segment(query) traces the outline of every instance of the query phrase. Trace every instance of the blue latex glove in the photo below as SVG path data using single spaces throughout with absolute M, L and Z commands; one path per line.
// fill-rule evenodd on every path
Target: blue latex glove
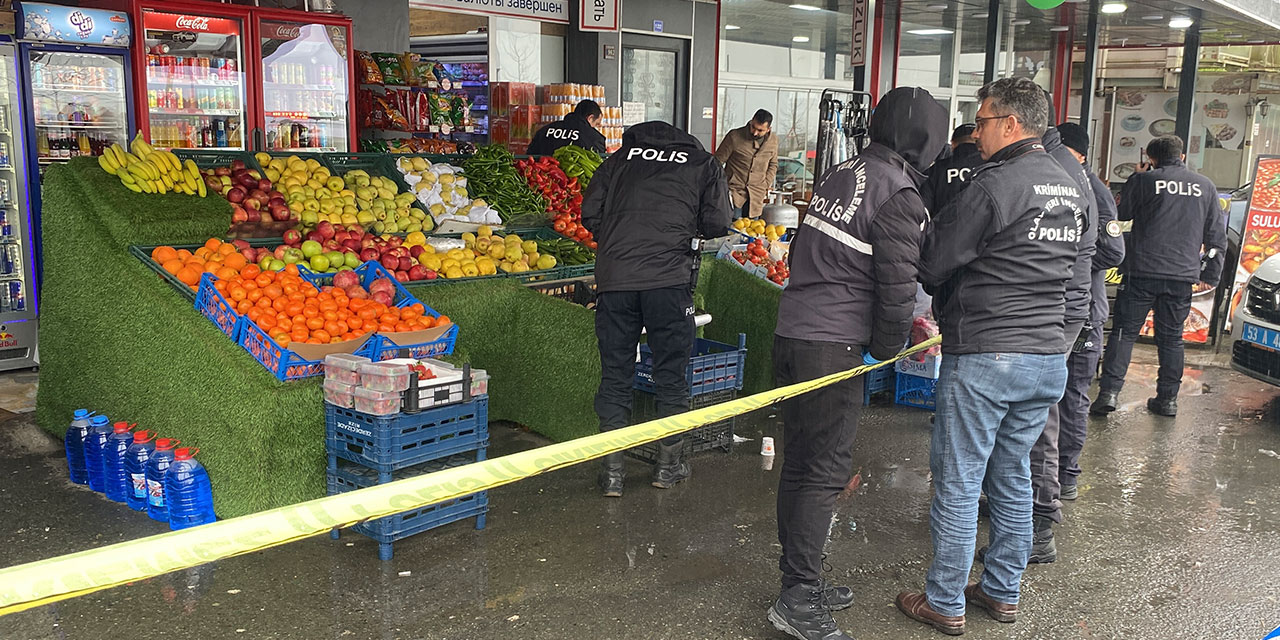
M 870 354 L 869 350 L 864 350 L 863 355 L 863 360 L 864 364 L 868 366 L 872 366 L 880 364 L 882 361 L 876 359 Z

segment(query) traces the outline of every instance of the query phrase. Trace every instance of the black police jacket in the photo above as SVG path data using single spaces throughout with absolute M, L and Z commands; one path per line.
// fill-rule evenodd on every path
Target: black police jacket
M 571 144 L 601 153 L 606 152 L 606 138 L 587 122 L 585 118 L 571 112 L 560 121 L 543 126 L 535 135 L 527 150 L 527 155 L 550 155 L 560 148 Z
M 972 173 L 969 186 L 933 219 L 922 254 L 920 281 L 934 297 L 934 309 L 942 333 L 944 354 L 1002 353 L 1063 354 L 1067 349 L 1063 334 L 1066 285 L 1078 252 L 1077 244 L 1082 230 L 1078 224 L 1088 206 L 1077 184 L 1045 150 L 1039 139 L 1031 138 L 1005 147 Z
M 1105 322 L 1109 314 L 1109 305 L 1106 295 L 1105 273 L 1111 268 L 1120 266 L 1125 256 L 1124 238 L 1117 220 L 1117 209 L 1114 195 L 1091 168 L 1085 166 L 1085 170 L 1089 177 L 1093 190 L 1098 216 L 1098 230 L 1096 242 L 1096 250 L 1091 263 L 1092 279 L 1090 307 L 1090 321 L 1098 326 Z
M 925 186 L 920 189 L 921 198 L 930 212 L 937 213 L 967 186 L 967 181 L 973 169 L 984 163 L 976 144 L 966 143 L 956 147 L 950 156 L 939 160 L 927 171 L 928 178 Z
M 633 126 L 624 134 L 622 147 L 602 163 L 591 180 L 582 205 L 582 224 L 593 233 L 598 244 L 595 277 L 599 292 L 646 290 L 690 285 L 696 252 L 690 247 L 694 237 L 713 238 L 727 234 L 731 215 L 727 186 L 721 166 L 696 138 L 667 124 L 654 121 Z
M 1083 199 L 1087 205 L 1084 218 L 1081 222 L 1081 235 L 1078 242 L 1078 252 L 1072 268 L 1072 276 L 1066 292 L 1065 318 L 1067 322 L 1082 323 L 1089 319 L 1092 294 L 1092 260 L 1096 251 L 1097 236 L 1099 227 L 1097 207 L 1091 182 L 1083 166 L 1061 142 L 1061 137 L 1056 128 L 1050 127 L 1042 137 L 1042 142 L 1047 153 L 1055 159 L 1080 188 Z M 1074 340 L 1074 336 L 1068 336 L 1067 340 Z
M 1129 276 L 1194 283 L 1198 281 L 1217 283 L 1221 277 L 1226 248 L 1225 220 L 1218 202 L 1216 188 L 1208 178 L 1189 169 L 1180 161 L 1174 161 L 1150 170 L 1131 175 L 1121 191 L 1117 217 L 1122 221 L 1133 220 L 1133 227 L 1129 236 L 1124 271 Z M 1213 255 L 1202 265 L 1202 250 Z

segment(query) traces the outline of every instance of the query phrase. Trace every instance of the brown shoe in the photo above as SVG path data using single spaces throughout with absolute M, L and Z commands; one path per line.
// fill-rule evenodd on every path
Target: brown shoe
M 1016 621 L 1018 606 L 1014 604 L 1008 604 L 995 601 L 982 590 L 978 583 L 974 582 L 969 584 L 964 591 L 967 602 L 986 611 L 991 618 L 1002 623 L 1012 623 Z
M 909 617 L 915 620 L 931 626 L 943 633 L 949 635 L 961 635 L 965 633 L 965 616 L 948 616 L 942 615 L 932 610 L 924 593 L 912 592 L 902 592 L 897 597 L 895 603 L 899 610 Z

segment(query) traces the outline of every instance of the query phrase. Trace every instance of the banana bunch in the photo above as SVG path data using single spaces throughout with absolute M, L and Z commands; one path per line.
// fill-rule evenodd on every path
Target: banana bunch
M 127 150 L 118 143 L 107 146 L 98 158 L 98 163 L 103 170 L 118 177 L 126 188 L 138 193 L 155 193 L 164 194 L 171 191 L 206 198 L 207 189 L 204 179 L 195 163 L 189 159 L 183 163 L 170 151 L 154 149 L 139 133 L 131 143 L 131 150 Z

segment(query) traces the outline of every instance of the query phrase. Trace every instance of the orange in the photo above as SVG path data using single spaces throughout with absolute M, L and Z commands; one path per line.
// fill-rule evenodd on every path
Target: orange
M 274 272 L 268 271 L 259 274 L 255 279 L 258 286 L 264 288 L 269 285 L 274 281 Z
M 415 319 L 422 316 L 422 312 L 416 308 L 422 305 L 412 305 L 402 309 L 400 315 L 402 319 L 409 320 Z
M 320 312 L 318 308 L 314 306 L 305 306 L 301 314 L 307 318 L 317 318 L 320 316 Z
M 310 330 L 316 330 L 323 329 L 325 325 L 325 321 L 321 318 L 317 317 L 308 317 L 305 322 L 306 327 Z
M 223 244 L 222 241 L 216 238 L 211 238 L 204 243 L 204 247 L 210 251 L 215 251 Z
M 247 264 L 241 269 L 240 274 L 242 277 L 251 279 L 254 278 L 261 273 L 261 269 L 255 264 Z
M 412 309 L 417 312 L 418 315 L 422 315 L 425 314 L 425 306 L 420 303 L 415 303 L 406 308 Z
M 442 326 L 446 325 L 451 324 L 450 318 L 446 315 L 441 315 L 436 319 L 435 326 Z
M 168 273 L 176 275 L 179 270 L 183 267 L 183 262 L 175 257 L 163 262 L 161 267 Z
M 241 253 L 233 253 L 225 256 L 223 262 L 227 266 L 238 271 L 247 265 L 247 260 Z
M 323 329 L 319 329 L 311 331 L 311 338 L 322 344 L 331 342 L 331 335 Z
M 295 328 L 290 332 L 290 337 L 292 341 L 301 342 L 307 342 L 310 336 L 308 331 L 305 327 L 301 328 Z
M 258 290 L 258 287 L 255 281 L 251 279 L 242 281 L 242 286 L 248 290 Z
M 169 246 L 159 246 L 152 250 L 150 257 L 159 265 L 177 258 L 177 254 L 176 250 Z
M 337 322 L 333 320 L 329 320 L 324 323 L 323 329 L 328 333 L 332 335 L 339 335 L 344 332 L 339 330 L 339 326 Z
M 290 341 L 289 334 L 280 333 L 275 336 L 273 336 L 273 340 L 282 348 L 288 348 Z
M 294 300 L 290 297 L 285 308 L 285 310 L 291 317 L 300 315 L 303 311 L 304 305 L 299 301 Z
M 283 271 L 289 275 L 296 276 L 299 274 L 299 270 L 296 264 L 287 264 Z
M 276 327 L 276 318 L 269 314 L 264 313 L 258 318 L 257 323 L 263 330 L 268 331 Z
M 272 309 L 272 300 L 264 296 L 258 299 L 255 303 L 255 307 L 266 310 Z
M 378 315 L 377 309 L 372 306 L 364 306 L 358 313 L 359 318 L 369 321 L 373 321 L 377 319 Z
M 193 287 L 197 285 L 200 280 L 201 272 L 189 266 L 184 266 L 174 275 L 183 283 Z
M 193 255 L 189 250 L 185 249 L 181 249 L 176 251 L 176 257 L 181 260 L 185 261 Z
M 241 315 L 245 314 L 253 308 L 253 303 L 247 300 L 242 300 L 236 303 L 236 312 Z
M 196 250 L 194 254 L 197 257 L 207 260 L 210 255 L 211 255 L 212 251 L 206 247 L 201 247 Z
M 283 298 L 276 298 L 272 300 L 272 309 L 278 312 L 283 312 L 288 304 L 287 300 Z
M 221 255 L 226 256 L 237 252 L 235 245 L 230 243 L 223 243 L 218 246 L 212 249 Z
M 258 289 L 251 289 L 246 287 L 247 295 L 247 299 L 251 302 L 256 304 L 259 300 L 263 298 L 263 294 L 262 290 Z
M 284 293 L 282 287 L 277 284 L 270 284 L 264 288 L 265 295 L 273 299 L 283 299 Z
M 246 314 L 249 319 L 255 323 L 261 318 L 262 312 L 259 308 L 254 307 L 249 309 L 248 313 Z
M 364 325 L 364 320 L 357 316 L 351 316 L 345 320 L 349 328 L 353 330 L 360 330 Z
M 404 322 L 398 322 L 395 326 L 397 332 L 406 332 L 414 330 L 410 325 Z
M 306 343 L 311 344 L 322 344 L 322 343 L 318 338 L 314 337 L 311 337 L 306 340 Z
M 237 302 L 245 300 L 248 292 L 243 288 L 237 285 L 229 291 L 229 295 L 232 300 Z
M 218 278 L 222 279 L 226 279 L 234 277 L 237 275 L 237 271 L 229 267 L 224 266 L 217 269 L 215 274 Z
M 213 284 L 214 288 L 225 297 L 228 289 L 227 285 L 227 281 L 223 280 L 216 280 Z
M 305 296 L 305 297 L 314 299 L 319 295 L 319 291 L 312 286 L 307 287 L 303 287 L 301 290 Z
M 300 314 L 291 317 L 292 323 L 297 326 L 301 326 L 305 327 L 305 325 L 307 318 Z
M 291 331 L 293 327 L 292 321 L 286 316 L 280 315 L 282 316 L 277 316 L 276 326 L 279 330 L 286 331 Z

